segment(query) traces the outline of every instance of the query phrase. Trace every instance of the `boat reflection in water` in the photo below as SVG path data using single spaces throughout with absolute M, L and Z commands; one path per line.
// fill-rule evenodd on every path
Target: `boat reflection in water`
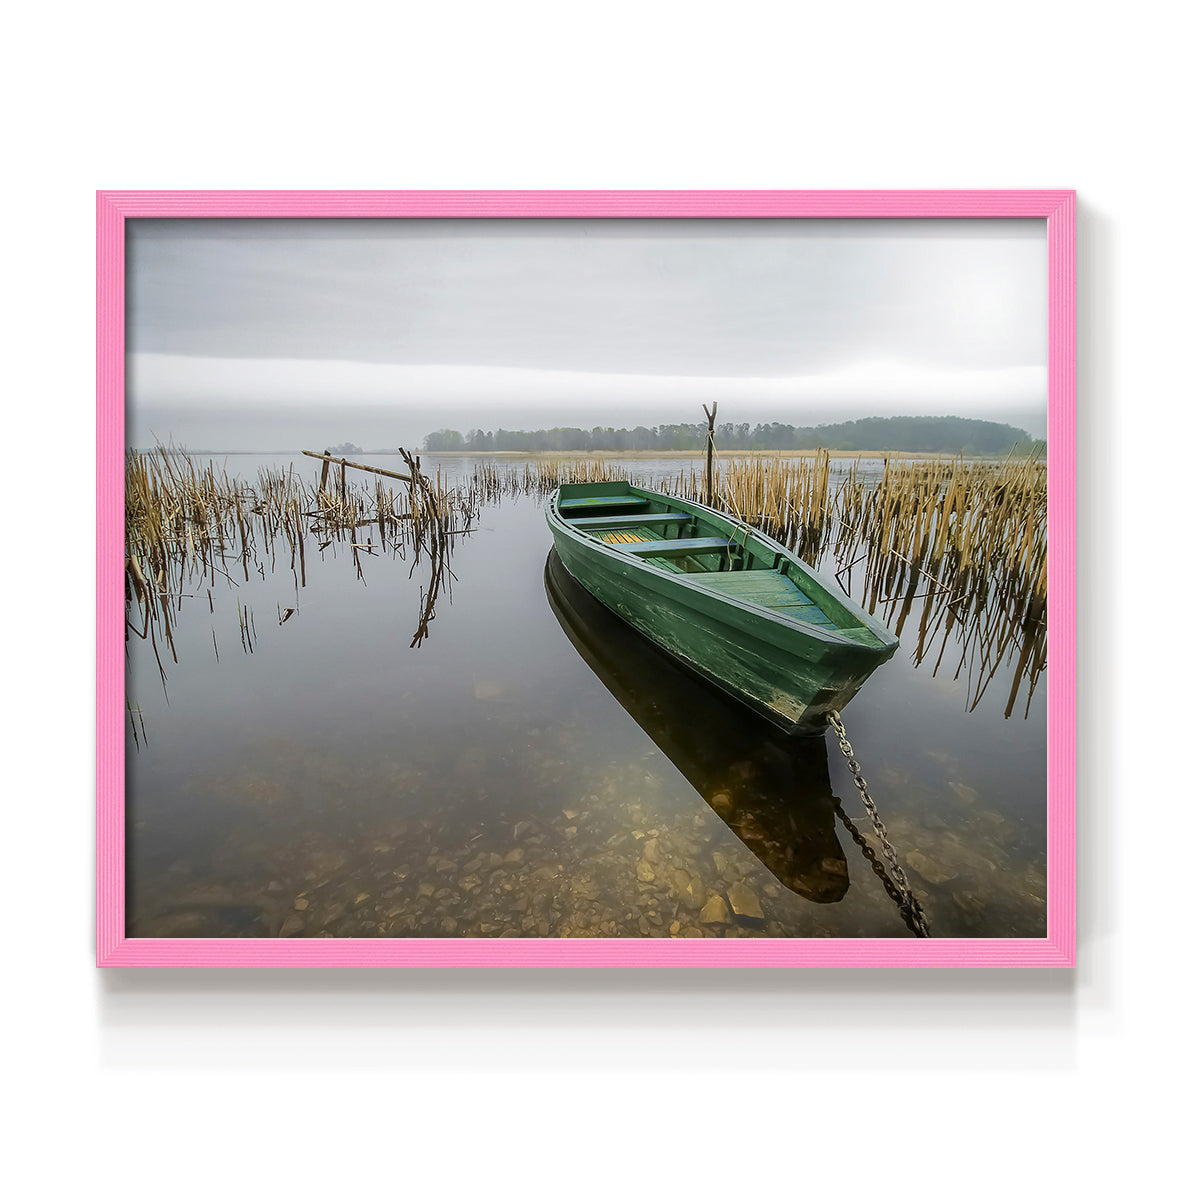
M 545 587 L 552 611 L 575 648 L 605 686 L 737 836 L 784 886 L 811 901 L 825 903 L 840 901 L 849 887 L 847 863 L 834 827 L 837 802 L 831 791 L 826 746 L 823 736 L 789 737 L 721 692 L 698 679 L 613 614 L 570 576 L 555 550 L 550 551 L 545 568 Z

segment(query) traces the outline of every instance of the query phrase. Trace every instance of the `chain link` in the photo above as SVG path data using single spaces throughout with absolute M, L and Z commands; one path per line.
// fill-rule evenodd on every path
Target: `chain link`
M 898 895 L 898 902 L 906 922 L 919 937 L 930 937 L 928 920 L 910 885 L 882 821 L 847 736 L 840 714 L 834 709 L 827 714 L 828 723 L 833 729 L 886 860 L 887 869 Z

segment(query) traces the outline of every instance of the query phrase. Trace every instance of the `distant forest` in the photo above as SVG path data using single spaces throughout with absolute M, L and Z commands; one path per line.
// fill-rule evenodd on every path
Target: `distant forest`
M 1021 453 L 1044 448 L 1044 442 L 1034 442 L 1025 431 L 1006 424 L 956 417 L 893 417 L 871 418 L 814 427 L 801 427 L 775 422 L 768 424 L 719 424 L 714 431 L 718 450 L 728 452 L 760 450 L 887 450 L 936 453 L 1005 454 L 1016 446 Z M 707 423 L 679 423 L 629 429 L 560 427 L 529 431 L 474 429 L 465 434 L 445 428 L 424 437 L 425 451 L 488 451 L 703 450 L 707 438 Z

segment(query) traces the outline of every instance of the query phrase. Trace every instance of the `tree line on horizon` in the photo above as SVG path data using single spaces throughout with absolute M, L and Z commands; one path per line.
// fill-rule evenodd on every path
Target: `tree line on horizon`
M 1027 432 L 1007 424 L 960 417 L 870 417 L 852 421 L 808 427 L 776 422 L 767 424 L 729 423 L 717 425 L 714 434 L 718 449 L 727 452 L 766 450 L 888 450 L 921 453 L 1003 454 L 1015 448 L 1024 453 L 1046 448 L 1044 441 L 1032 439 Z M 707 443 L 707 423 L 676 423 L 630 429 L 595 426 L 590 430 L 572 427 L 531 430 L 458 431 L 445 428 L 424 436 L 425 452 L 482 451 L 702 451 Z

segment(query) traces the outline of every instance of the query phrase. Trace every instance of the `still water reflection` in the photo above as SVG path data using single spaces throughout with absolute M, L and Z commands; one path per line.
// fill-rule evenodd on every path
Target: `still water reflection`
M 451 565 L 455 576 L 421 645 L 411 646 L 424 595 L 421 577 L 400 554 L 355 555 L 337 542 L 309 550 L 303 587 L 291 570 L 255 572 L 214 596 L 180 606 L 166 685 L 143 643 L 130 643 L 129 693 L 146 738 L 127 755 L 129 931 L 132 936 L 631 936 L 911 937 L 838 812 L 838 801 L 869 845 L 869 830 L 839 756 L 821 740 L 791 745 L 650 650 L 561 571 L 535 497 L 515 496 L 481 510 L 475 530 L 456 540 Z M 1005 719 L 1003 693 L 966 711 L 966 685 L 906 660 L 902 649 L 846 710 L 846 723 L 935 936 L 1039 936 L 1045 932 L 1045 689 L 1035 692 L 1028 719 Z M 240 612 L 256 615 L 253 654 L 240 646 Z

